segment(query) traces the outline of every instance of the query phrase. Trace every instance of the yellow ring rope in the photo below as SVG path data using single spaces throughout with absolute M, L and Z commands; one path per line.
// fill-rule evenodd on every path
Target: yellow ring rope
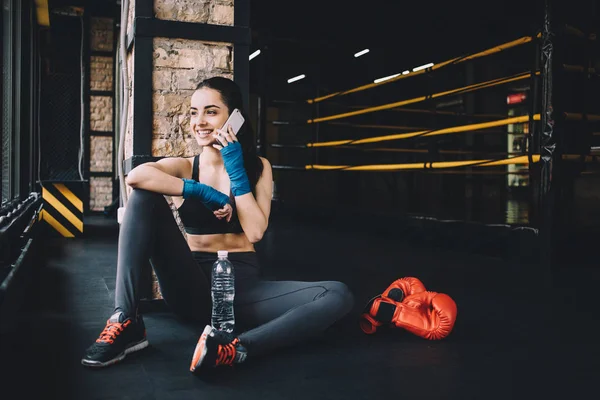
M 505 50 L 531 42 L 533 38 L 529 36 L 527 37 L 523 37 L 491 48 L 483 51 L 466 56 L 454 58 L 437 64 L 430 68 L 417 71 L 395 77 L 379 83 L 372 83 L 357 87 L 349 90 L 332 93 L 321 97 L 307 100 L 309 104 L 318 102 L 335 97 L 365 90 L 393 82 L 398 80 L 423 74 L 429 71 L 433 71 L 444 67 L 448 65 L 460 63 L 500 52 Z
M 307 143 L 306 147 L 328 147 L 346 145 L 354 145 L 379 142 L 396 140 L 407 139 L 419 136 L 424 137 L 448 134 L 471 131 L 501 126 L 512 124 L 528 122 L 530 116 L 520 116 L 494 121 L 445 128 L 437 130 L 427 130 L 405 133 L 381 136 L 356 140 L 342 140 L 325 142 Z M 540 114 L 535 114 L 532 118 L 536 121 L 540 121 Z
M 349 112 L 313 119 L 308 120 L 307 123 L 315 123 L 332 120 L 379 111 L 416 103 L 424 101 L 429 99 L 442 97 L 454 94 L 459 94 L 466 93 L 481 89 L 487 88 L 525 79 L 531 77 L 531 72 L 525 72 L 519 74 L 503 78 L 499 78 L 485 82 L 475 84 L 438 93 L 427 96 L 422 96 L 411 99 L 401 101 Z M 539 75 L 539 71 L 534 74 Z
M 421 162 L 415 163 L 393 164 L 364 165 L 360 166 L 340 165 L 306 165 L 305 170 L 333 170 L 356 171 L 394 171 L 407 170 L 430 169 L 438 169 L 462 167 L 485 167 L 509 165 L 524 164 L 529 164 L 528 156 L 519 156 L 498 160 L 490 159 L 459 161 Z M 534 163 L 539 162 L 540 155 L 533 155 L 532 159 Z

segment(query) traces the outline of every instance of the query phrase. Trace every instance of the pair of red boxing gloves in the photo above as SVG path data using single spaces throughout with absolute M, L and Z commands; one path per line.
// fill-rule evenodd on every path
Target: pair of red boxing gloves
M 406 277 L 394 281 L 382 294 L 375 297 L 369 302 L 360 318 L 360 327 L 366 334 L 373 334 L 381 326 L 393 326 L 404 329 L 420 337 L 431 340 L 439 340 L 449 335 L 454 326 L 457 314 L 456 302 L 446 294 L 427 291 L 424 285 L 419 279 L 412 277 Z

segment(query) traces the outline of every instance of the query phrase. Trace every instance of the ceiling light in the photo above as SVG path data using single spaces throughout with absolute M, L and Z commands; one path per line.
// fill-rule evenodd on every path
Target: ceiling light
M 305 76 L 304 74 L 303 74 L 289 79 L 288 80 L 287 82 L 290 83 L 300 80 L 306 77 Z
M 428 68 L 434 65 L 433 63 L 430 63 L 423 65 L 413 68 L 413 72 L 414 72 Z
M 374 83 L 379 83 L 396 77 L 400 75 L 401 74 L 396 74 L 392 75 L 374 80 Z
M 354 54 L 355 59 L 356 58 L 361 56 L 369 52 L 371 50 L 367 49 L 365 49 L 361 51 Z
M 254 52 L 249 56 L 249 60 L 251 60 L 257 56 L 261 53 L 261 50 L 259 49 Z

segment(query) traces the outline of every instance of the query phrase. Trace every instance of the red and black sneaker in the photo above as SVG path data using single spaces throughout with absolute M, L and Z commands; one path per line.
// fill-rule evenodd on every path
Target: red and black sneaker
M 231 366 L 235 363 L 241 363 L 246 359 L 247 351 L 242 345 L 237 337 L 226 332 L 218 330 L 209 325 L 207 325 L 199 339 L 194 352 L 190 367 L 191 373 L 196 373 L 202 369 L 223 365 L 227 365 Z
M 126 318 L 122 311 L 112 315 L 107 322 L 106 326 L 94 344 L 87 349 L 81 362 L 84 366 L 93 367 L 105 367 L 111 365 L 124 359 L 126 355 L 146 348 L 149 344 L 146 337 L 146 329 L 142 317 L 138 316 L 135 320 L 130 318 Z

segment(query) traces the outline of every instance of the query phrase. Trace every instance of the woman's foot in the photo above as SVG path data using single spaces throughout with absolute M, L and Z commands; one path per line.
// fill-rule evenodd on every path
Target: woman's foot
M 111 316 L 107 322 L 106 326 L 94 344 L 87 349 L 81 362 L 84 366 L 93 367 L 105 367 L 118 362 L 124 359 L 126 355 L 143 349 L 148 346 L 148 342 L 146 338 L 146 329 L 142 317 L 138 316 L 136 319 L 128 318 L 121 312 L 117 312 Z
M 231 366 L 235 363 L 241 363 L 246 359 L 247 351 L 242 345 L 237 337 L 224 331 L 220 331 L 207 324 L 196 346 L 190 367 L 190 372 L 196 373 L 203 368 L 209 368 L 221 365 L 227 365 Z

